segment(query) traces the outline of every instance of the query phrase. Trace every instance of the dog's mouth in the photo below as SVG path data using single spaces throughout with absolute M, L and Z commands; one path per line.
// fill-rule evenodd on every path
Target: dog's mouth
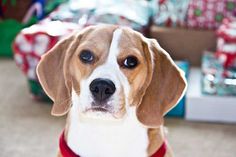
M 123 118 L 125 114 L 125 108 L 122 107 L 122 108 L 115 110 L 113 106 L 107 103 L 92 102 L 90 106 L 86 108 L 82 111 L 83 115 L 87 117 L 99 119 L 106 119 L 119 120 Z
M 117 120 L 122 118 L 123 116 L 123 112 L 121 110 L 117 111 L 114 110 L 113 106 L 111 106 L 105 103 L 106 104 L 98 104 L 94 102 L 89 108 L 85 109 L 83 113 L 89 117 L 93 117 L 98 119 L 102 118 L 103 119 L 108 119 L 112 118 L 113 119 L 117 119 Z
M 92 107 L 87 109 L 86 108 L 85 112 L 101 112 L 106 113 L 110 113 L 112 112 L 108 109 L 104 107 Z
M 86 109 L 85 112 L 95 112 L 108 113 L 113 114 L 113 112 L 112 107 L 105 103 L 98 103 L 92 102 L 92 103 L 91 107 Z

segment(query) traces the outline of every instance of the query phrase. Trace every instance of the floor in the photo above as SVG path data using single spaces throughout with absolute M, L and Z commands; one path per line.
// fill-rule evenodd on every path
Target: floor
M 50 115 L 51 104 L 36 102 L 32 100 L 27 87 L 25 78 L 11 59 L 0 59 L 0 69 L 1 73 L 0 78 L 0 157 L 43 157 L 51 157 L 55 156 L 58 148 L 58 138 L 60 133 L 63 128 L 65 121 L 65 117 L 58 118 Z M 190 122 L 178 119 L 166 119 L 166 125 L 169 131 L 168 138 L 174 150 L 177 157 L 236 157 L 236 125 Z

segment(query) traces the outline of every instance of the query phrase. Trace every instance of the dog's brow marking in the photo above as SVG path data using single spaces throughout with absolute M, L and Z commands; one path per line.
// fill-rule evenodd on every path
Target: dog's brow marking
M 118 56 L 119 50 L 118 46 L 119 44 L 120 38 L 122 33 L 122 29 L 119 28 L 117 29 L 113 32 L 113 36 L 111 44 L 109 51 L 109 53 L 107 61 L 109 62 L 113 62 L 115 61 L 117 56 Z

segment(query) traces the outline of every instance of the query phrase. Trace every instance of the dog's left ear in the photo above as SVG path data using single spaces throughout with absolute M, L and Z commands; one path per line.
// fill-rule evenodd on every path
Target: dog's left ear
M 186 88 L 186 81 L 184 76 L 184 72 L 177 67 L 169 55 L 165 50 L 160 47 L 156 40 L 152 39 L 145 39 L 143 45 L 146 57 L 147 55 L 150 60 L 148 62 L 151 71 L 148 72 L 148 77 L 142 93 L 143 97 L 139 100 L 139 104 L 136 111 L 137 116 L 140 122 L 147 126 L 152 127 L 158 127 L 163 124 L 163 116 L 171 109 L 175 106 L 182 97 Z
M 68 70 L 68 62 L 69 58 L 74 52 L 78 45 L 79 40 L 79 36 L 73 35 L 72 35 L 67 38 L 60 41 L 51 49 L 44 55 L 42 57 L 37 67 L 37 75 L 40 82 L 44 90 L 48 96 L 52 99 L 54 103 L 51 111 L 52 115 L 59 116 L 63 115 L 67 113 L 71 105 L 71 93 L 72 85 Z

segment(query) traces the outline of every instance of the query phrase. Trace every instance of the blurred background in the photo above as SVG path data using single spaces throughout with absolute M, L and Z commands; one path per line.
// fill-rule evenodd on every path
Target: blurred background
M 54 117 L 50 115 L 51 103 L 39 84 L 35 71 L 37 65 L 42 55 L 46 53 L 55 43 L 75 30 L 80 30 L 90 25 L 105 23 L 123 25 L 133 28 L 148 37 L 157 39 L 161 46 L 168 51 L 179 67 L 183 70 L 188 81 L 188 89 L 184 98 L 166 115 L 165 122 L 169 132 L 168 139 L 177 157 L 236 157 L 236 151 L 236 54 L 236 0 L 111 0 L 107 1 L 102 0 L 1 0 L 0 7 L 0 125 L 0 157 L 18 157 L 25 156 L 34 157 L 45 156 L 52 157 L 56 155 L 58 148 L 58 139 L 65 123 L 65 117 Z

